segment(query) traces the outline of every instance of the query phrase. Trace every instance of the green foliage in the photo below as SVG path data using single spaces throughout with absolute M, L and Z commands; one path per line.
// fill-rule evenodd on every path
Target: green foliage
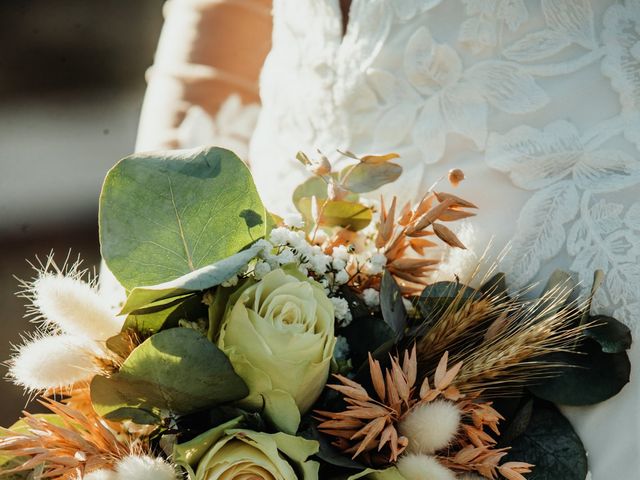
M 94 407 L 99 414 L 110 420 L 132 419 L 138 423 L 155 423 L 168 413 L 185 414 L 243 398 L 248 394 L 247 386 L 235 372 L 226 356 L 209 340 L 194 330 L 183 328 L 173 328 L 153 335 L 134 350 L 125 361 L 119 372 L 107 377 L 97 375 L 91 383 L 91 396 Z
M 471 298 L 481 298 L 481 293 L 475 290 L 458 282 L 444 281 L 437 282 L 427 286 L 423 291 L 418 301 L 418 308 L 427 321 L 431 321 L 439 317 L 448 308 L 455 302 L 461 305 L 467 300 Z
M 628 383 L 631 366 L 626 352 L 612 353 L 605 353 L 598 342 L 591 339 L 583 339 L 576 352 L 567 352 L 552 354 L 544 359 L 550 362 L 557 362 L 567 366 L 556 368 L 554 376 L 543 381 L 539 384 L 529 387 L 530 391 L 539 398 L 566 405 L 589 405 L 601 402 L 615 395 Z
M 248 170 L 241 160 L 230 151 L 214 147 L 193 150 L 138 154 L 123 159 L 111 169 L 105 180 L 101 196 L 99 221 L 102 255 L 111 271 L 127 289 L 148 285 L 162 284 L 183 276 L 231 256 L 265 234 L 268 227 L 267 214 Z
M 319 222 L 320 226 L 333 227 L 342 227 L 353 231 L 357 231 L 366 228 L 370 223 L 373 217 L 372 209 L 360 203 L 344 200 L 321 200 L 318 208 Z M 307 224 L 313 224 L 311 212 L 312 206 L 312 198 L 305 197 L 300 199 L 298 204 L 301 212 L 307 220 Z
M 129 295 L 121 313 L 129 313 L 161 301 L 187 295 L 217 286 L 240 272 L 258 253 L 260 249 L 254 246 L 212 264 L 189 273 L 178 278 L 158 285 L 134 288 Z
M 189 295 L 158 302 L 135 311 L 127 316 L 122 330 L 133 329 L 146 335 L 156 333 L 164 329 L 172 328 L 178 326 L 180 320 L 193 321 L 207 317 L 207 310 L 200 295 Z
M 538 401 L 534 403 L 527 427 L 519 436 L 512 441 L 511 448 L 505 461 L 522 461 L 536 465 L 531 474 L 526 474 L 527 480 L 584 480 L 588 470 L 586 454 L 582 443 L 568 421 L 555 406 Z
M 389 271 L 385 269 L 382 279 L 380 293 L 380 306 L 382 315 L 385 322 L 394 333 L 398 340 L 403 335 L 407 322 L 407 313 L 403 302 L 403 298 L 400 289 L 395 280 Z
M 381 187 L 398 179 L 402 172 L 402 167 L 396 164 L 390 162 L 378 163 L 361 163 L 347 167 L 341 171 L 339 177 L 344 188 L 354 193 L 364 193 L 371 192 Z
M 621 353 L 629 349 L 632 343 L 632 338 L 630 329 L 625 325 L 614 318 L 601 315 L 588 318 L 589 323 L 594 323 L 584 333 L 585 337 L 595 340 L 600 346 L 604 353 Z

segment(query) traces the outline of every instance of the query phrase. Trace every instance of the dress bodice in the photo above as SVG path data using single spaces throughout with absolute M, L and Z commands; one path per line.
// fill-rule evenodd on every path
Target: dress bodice
M 344 36 L 338 0 L 274 0 L 273 46 L 261 74 L 262 109 L 252 141 L 250 155 L 258 187 L 267 204 L 278 213 L 288 209 L 291 201 L 282 194 L 308 176 L 295 159 L 296 150 L 332 152 L 340 148 L 360 153 L 400 153 L 404 174 L 383 193 L 413 199 L 453 168 L 463 169 L 467 177 L 459 193 L 479 205 L 479 215 L 472 220 L 473 235 L 465 241 L 477 252 L 482 252 L 492 237 L 495 249 L 511 246 L 501 265 L 515 288 L 542 279 L 556 268 L 570 269 L 587 288 L 596 269 L 607 271 L 606 283 L 595 298 L 596 309 L 612 313 L 630 325 L 640 324 L 640 156 L 640 1 L 600 0 L 353 0 Z M 640 380 L 634 370 L 632 384 L 615 398 L 594 409 L 569 411 L 590 452 L 594 480 L 637 477 L 640 467 L 640 422 L 637 410 Z M 614 445 L 605 445 L 609 433 L 618 437 Z M 633 347 L 632 362 L 639 359 L 638 347 Z
M 512 241 L 504 264 L 515 286 L 528 284 L 557 267 L 573 270 L 587 286 L 596 268 L 608 272 L 607 286 L 597 299 L 600 306 L 612 308 L 618 316 L 631 322 L 640 303 L 640 204 L 636 201 L 640 188 L 640 2 L 617 3 L 588 0 L 353 0 L 346 34 L 343 37 L 339 1 L 283 0 L 275 2 L 273 45 L 261 77 L 262 110 L 250 149 L 255 173 L 265 199 L 276 211 L 289 208 L 290 200 L 282 195 L 281 184 L 296 185 L 308 175 L 294 158 L 297 150 L 333 152 L 339 148 L 361 153 L 399 152 L 405 173 L 383 193 L 415 198 L 451 168 L 462 168 L 468 177 L 460 192 L 480 206 L 472 247 L 481 251 L 492 236 L 497 249 Z

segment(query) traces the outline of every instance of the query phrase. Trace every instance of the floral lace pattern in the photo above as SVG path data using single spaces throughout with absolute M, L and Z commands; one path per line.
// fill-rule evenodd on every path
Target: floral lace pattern
M 427 166 L 450 161 L 452 141 L 466 141 L 467 151 L 512 182 L 513 188 L 531 192 L 519 213 L 504 266 L 518 286 L 533 281 L 541 268 L 558 255 L 568 257 L 567 267 L 587 286 L 596 268 L 607 270 L 606 288 L 602 288 L 595 303 L 631 324 L 631 312 L 640 306 L 640 204 L 631 198 L 640 185 L 640 2 L 636 0 L 598 2 L 583 0 L 353 0 L 347 30 L 343 37 L 338 1 L 275 0 L 274 5 L 274 47 L 265 65 L 262 82 L 263 110 L 258 129 L 265 138 L 255 150 L 274 161 L 263 169 L 280 170 L 292 180 L 298 166 L 281 158 L 292 157 L 291 147 L 332 150 L 337 146 L 359 151 L 399 151 L 412 184 L 417 185 Z M 583 109 L 584 100 L 571 93 L 585 76 L 600 83 L 587 85 L 603 94 L 598 107 Z M 578 110 L 586 115 L 572 117 Z

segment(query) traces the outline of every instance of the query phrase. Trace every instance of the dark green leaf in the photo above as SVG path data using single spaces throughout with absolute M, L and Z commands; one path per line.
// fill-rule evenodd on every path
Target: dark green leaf
M 579 353 L 558 353 L 549 356 L 546 360 L 552 362 L 559 362 L 569 366 L 556 369 L 557 375 L 529 388 L 532 393 L 540 398 L 564 405 L 589 405 L 599 403 L 617 394 L 629 382 L 630 368 L 630 363 L 626 352 L 614 353 L 604 353 L 596 341 L 589 339 L 585 339 L 579 348 Z
M 498 273 L 493 276 L 485 283 L 480 287 L 479 292 L 492 298 L 499 298 L 504 299 L 508 298 L 508 292 L 506 280 L 506 275 L 503 273 Z
M 555 406 L 538 401 L 534 403 L 532 414 L 526 431 L 516 438 L 511 444 L 512 448 L 504 461 L 521 461 L 536 465 L 531 473 L 526 475 L 527 480 L 584 480 L 588 471 L 587 456 L 581 441 L 566 418 L 559 411 Z
M 475 290 L 458 282 L 443 281 L 434 283 L 426 287 L 423 291 L 418 301 L 418 306 L 422 314 L 426 320 L 432 320 L 437 318 L 445 312 L 454 302 L 461 305 L 467 300 L 471 298 L 480 298 L 481 294 Z
M 134 350 L 125 361 L 119 372 L 109 377 L 95 376 L 90 389 L 95 410 L 107 419 L 116 420 L 131 418 L 132 414 L 148 416 L 147 421 L 168 413 L 185 414 L 245 397 L 249 393 L 246 384 L 235 372 L 226 356 L 208 339 L 192 329 L 174 328 L 153 335 Z M 143 414 L 135 412 L 142 410 Z
M 400 289 L 395 280 L 389 271 L 385 270 L 382 278 L 380 292 L 380 306 L 383 318 L 385 322 L 395 334 L 396 338 L 400 338 L 403 334 L 407 323 L 407 313 L 403 302 L 403 298 Z
M 364 466 L 356 462 L 336 449 L 324 435 L 317 430 L 316 426 L 312 423 L 298 434 L 308 440 L 314 440 L 318 442 L 319 446 L 319 450 L 316 455 L 325 462 L 331 465 L 352 470 L 362 470 Z
M 510 416 L 506 417 L 507 421 L 506 426 L 501 427 L 502 432 L 499 438 L 501 448 L 502 447 L 507 447 L 511 445 L 513 441 L 525 432 L 529 426 L 533 411 L 534 399 L 529 397 L 520 402 L 519 408 Z M 500 412 L 505 416 L 503 411 Z
M 354 367 L 367 362 L 367 353 L 376 351 L 380 347 L 390 341 L 393 342 L 396 337 L 395 332 L 379 317 L 370 316 L 366 317 L 355 318 L 347 327 L 341 329 L 340 334 L 346 338 L 349 345 L 350 354 Z
M 230 151 L 214 147 L 159 153 L 138 154 L 125 158 L 110 170 L 104 184 L 100 201 L 100 236 L 102 255 L 111 271 L 127 289 L 147 285 L 155 285 L 170 281 L 231 256 L 265 234 L 267 228 L 266 213 L 248 169 L 240 159 Z
M 614 318 L 606 316 L 600 315 L 589 318 L 589 322 L 596 323 L 584 331 L 584 335 L 598 342 L 603 352 L 608 353 L 620 353 L 630 349 L 632 342 L 631 330 L 625 325 Z

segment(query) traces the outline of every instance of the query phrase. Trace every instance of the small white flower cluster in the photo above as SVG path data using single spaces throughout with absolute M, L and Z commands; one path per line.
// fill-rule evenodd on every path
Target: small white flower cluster
M 259 254 L 259 258 L 254 269 L 254 274 L 257 279 L 261 278 L 272 270 L 286 264 L 298 264 L 300 271 L 307 275 L 312 273 L 320 277 L 320 281 L 329 292 L 335 291 L 338 286 L 345 284 L 349 281 L 350 276 L 346 269 L 351 255 L 347 248 L 343 246 L 335 247 L 331 255 L 325 254 L 320 246 L 311 244 L 307 241 L 304 231 L 295 230 L 285 227 L 280 227 L 272 230 L 268 240 L 260 240 L 255 244 L 262 248 Z
M 387 262 L 386 256 L 381 252 L 374 252 L 366 259 L 362 267 L 363 272 L 369 275 L 377 275 L 382 273 Z
M 347 339 L 343 336 L 336 336 L 336 343 L 334 349 L 334 358 L 339 361 L 348 359 L 350 354 L 350 350 L 349 345 Z
M 374 308 L 380 305 L 380 294 L 378 290 L 371 288 L 367 288 L 362 292 L 362 296 L 363 300 L 368 307 Z
M 334 306 L 335 313 L 335 317 L 338 322 L 338 326 L 344 327 L 348 326 L 351 322 L 353 318 L 347 301 L 345 299 L 338 297 L 329 297 Z
M 254 274 L 257 279 L 261 278 L 272 270 L 284 265 L 297 263 L 301 272 L 308 274 L 312 272 L 318 275 L 325 275 L 331 265 L 331 257 L 325 254 L 319 246 L 309 244 L 303 231 L 283 227 L 279 227 L 272 230 L 268 240 L 259 240 L 255 245 L 261 248 L 254 270 Z

